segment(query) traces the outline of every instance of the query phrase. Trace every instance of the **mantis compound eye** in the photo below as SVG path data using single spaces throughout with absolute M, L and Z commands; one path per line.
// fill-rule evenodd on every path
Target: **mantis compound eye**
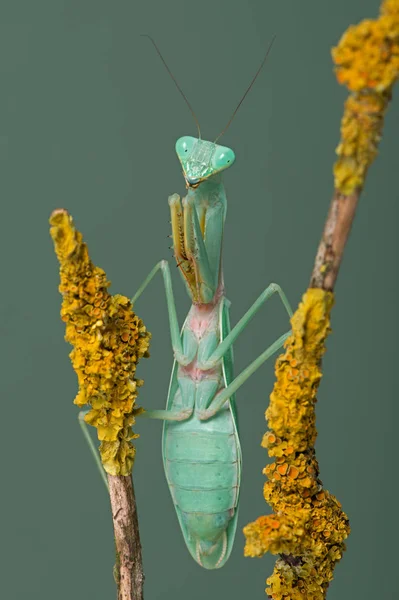
M 178 156 L 181 160 L 187 159 L 190 155 L 195 143 L 198 141 L 195 137 L 185 136 L 178 139 L 175 146 L 176 152 Z
M 219 170 L 224 169 L 230 166 L 235 162 L 235 156 L 234 151 L 226 147 L 221 146 L 217 146 L 214 154 L 212 160 L 212 165 L 215 170 Z

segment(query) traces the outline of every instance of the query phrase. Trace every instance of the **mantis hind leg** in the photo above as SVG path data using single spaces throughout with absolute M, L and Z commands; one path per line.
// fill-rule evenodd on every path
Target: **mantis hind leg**
M 179 387 L 176 392 L 173 400 L 173 404 L 176 409 L 172 410 L 146 410 L 139 415 L 147 418 L 158 419 L 166 421 L 184 421 L 190 418 L 193 412 L 196 394 L 196 387 L 194 382 L 188 377 L 178 377 L 178 381 Z
M 261 307 L 272 295 L 277 292 L 289 316 L 292 317 L 292 310 L 288 301 L 282 289 L 278 285 L 273 283 L 266 288 L 246 313 L 207 359 L 202 361 L 200 368 L 205 370 L 216 367 L 216 365 L 231 348 L 233 343 L 239 335 L 246 327 Z M 205 420 L 211 417 L 219 411 L 225 403 L 261 365 L 277 351 L 281 348 L 291 333 L 290 331 L 283 335 L 270 346 L 225 388 L 216 395 L 206 410 L 200 411 L 199 416 L 200 420 Z
M 283 346 L 287 338 L 291 335 L 291 330 L 283 335 L 270 346 L 242 372 L 225 388 L 216 395 L 209 406 L 208 409 L 198 412 L 198 417 L 202 420 L 207 420 L 213 416 L 222 408 L 225 403 L 245 382 L 260 366 L 278 350 Z
M 108 483 L 106 473 L 103 467 L 99 453 L 95 445 L 91 436 L 87 425 L 84 419 L 85 415 L 90 411 L 86 410 L 84 411 L 80 411 L 78 417 L 79 424 L 83 433 L 85 439 L 89 447 L 96 464 L 99 470 L 102 479 L 107 489 L 108 489 Z
M 192 413 L 192 409 L 182 409 L 178 411 L 166 410 L 146 410 L 139 415 L 139 416 L 153 419 L 157 419 L 165 421 L 182 421 L 186 420 L 190 417 Z

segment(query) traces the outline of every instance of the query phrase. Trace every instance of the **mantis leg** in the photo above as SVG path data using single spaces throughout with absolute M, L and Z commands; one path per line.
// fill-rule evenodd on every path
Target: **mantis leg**
M 134 304 L 159 270 L 161 270 L 163 277 L 165 289 L 168 311 L 172 345 L 176 360 L 181 365 L 188 365 L 194 359 L 197 349 L 197 344 L 195 338 L 189 331 L 185 331 L 183 338 L 183 345 L 180 335 L 174 298 L 169 265 L 165 259 L 157 263 L 131 300 L 132 304 Z M 156 419 L 172 421 L 179 421 L 186 420 L 193 413 L 193 406 L 191 407 L 184 407 L 180 410 L 176 411 L 162 410 L 146 410 L 139 416 Z
M 100 472 L 102 478 L 107 489 L 108 489 L 108 483 L 105 471 L 102 465 L 100 457 L 97 449 L 95 446 L 87 425 L 84 419 L 85 415 L 90 411 L 86 410 L 84 411 L 80 411 L 78 416 L 79 424 L 82 430 L 84 437 L 88 444 L 91 452 L 94 458 L 96 464 Z
M 174 406 L 178 408 L 178 410 L 146 410 L 139 416 L 167 421 L 183 421 L 188 419 L 193 413 L 196 393 L 196 385 L 189 377 L 181 376 L 177 375 L 178 384 L 178 388 L 175 393 L 174 402 Z
M 204 359 L 198 366 L 202 369 L 206 370 L 214 368 L 218 362 L 231 347 L 239 335 L 246 327 L 262 306 L 273 294 L 278 293 L 281 300 L 289 316 L 292 317 L 293 312 L 285 294 L 278 284 L 272 283 L 264 290 L 253 304 L 225 338 L 205 361 Z
M 291 330 L 283 335 L 270 346 L 242 372 L 224 389 L 216 395 L 206 410 L 197 411 L 198 417 L 202 420 L 207 420 L 213 416 L 222 408 L 225 403 L 265 361 L 273 355 L 276 351 L 282 347 L 286 339 L 291 335 Z
M 195 204 L 195 193 L 191 189 L 183 200 L 184 214 L 184 241 L 185 251 L 188 259 L 192 261 L 196 274 L 197 285 L 201 302 L 207 303 L 211 301 L 216 291 L 218 280 L 219 261 L 215 264 L 216 270 L 212 266 L 204 240 Z M 214 228 L 219 231 L 219 255 L 220 251 L 221 236 L 223 230 L 222 219 L 222 211 L 217 211 L 213 217 L 216 222 Z M 208 222 L 213 220 L 208 217 Z M 208 230 L 211 225 L 207 224 Z
M 197 198 L 197 192 L 189 189 L 187 194 L 182 203 L 179 194 L 174 194 L 168 198 L 171 212 L 172 233 L 174 253 L 182 274 L 186 281 L 190 295 L 197 302 L 206 303 L 212 300 L 216 291 L 219 282 L 220 260 L 225 212 L 225 200 L 210 206 Z
M 156 264 L 131 300 L 132 304 L 136 302 L 158 271 L 161 271 L 163 278 L 167 303 L 171 338 L 172 346 L 176 360 L 181 365 L 186 366 L 193 360 L 196 352 L 196 347 L 195 338 L 191 339 L 189 335 L 185 336 L 184 348 L 181 340 L 173 291 L 169 264 L 165 259 Z
M 158 419 L 166 421 L 181 421 L 185 420 L 191 416 L 193 409 L 183 409 L 178 411 L 166 410 L 146 410 L 138 416 L 140 416 L 149 418 L 154 419 Z

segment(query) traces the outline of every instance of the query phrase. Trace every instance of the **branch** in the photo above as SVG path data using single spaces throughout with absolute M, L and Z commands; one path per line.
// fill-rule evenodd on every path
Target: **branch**
M 346 83 L 352 93 L 346 102 L 341 127 L 341 141 L 337 149 L 338 159 L 334 167 L 335 190 L 317 254 L 309 287 L 292 319 L 292 334 L 285 343 L 286 351 L 276 361 L 276 381 L 266 414 L 269 429 L 262 440 L 262 445 L 275 460 L 263 470 L 268 479 L 264 487 L 264 498 L 271 506 L 275 514 L 260 517 L 243 529 L 246 537 L 245 556 L 259 556 L 269 551 L 280 556 L 276 563 L 273 575 L 267 579 L 266 593 L 273 600 L 310 598 L 324 600 L 336 565 L 345 549 L 345 541 L 350 531 L 348 519 L 337 499 L 323 487 L 315 454 L 316 427 L 315 406 L 317 392 L 321 378 L 321 360 L 325 350 L 325 342 L 330 330 L 330 314 L 334 301 L 333 291 L 360 195 L 368 169 L 375 158 L 382 131 L 384 116 L 390 99 L 393 84 L 399 75 L 399 0 L 385 0 L 382 5 L 381 17 L 374 21 L 368 20 L 348 29 L 333 52 L 339 83 Z
M 138 436 L 132 430 L 137 413 L 141 411 L 136 405 L 137 391 L 144 381 L 135 378 L 136 367 L 140 359 L 148 356 L 149 341 L 151 336 L 142 322 L 133 311 L 131 303 L 126 297 L 119 295 L 111 296 L 108 291 L 109 283 L 103 270 L 93 264 L 81 234 L 75 228 L 72 218 L 65 209 L 60 209 L 53 212 L 50 218 L 51 233 L 60 267 L 61 283 L 59 289 L 63 296 L 61 316 L 66 325 L 66 339 L 73 347 L 70 357 L 78 378 L 79 391 L 74 401 L 78 406 L 90 405 L 90 410 L 78 417 L 91 449 L 96 453 L 86 428 L 88 423 L 96 427 L 98 438 L 101 442 L 100 451 L 101 462 L 107 474 L 115 536 L 117 559 L 115 572 L 118 589 L 118 600 L 142 600 L 144 580 L 136 504 L 131 473 L 136 450 L 131 441 Z
M 110 496 L 115 539 L 117 560 L 114 569 L 114 574 L 118 589 L 118 600 L 143 600 L 143 592 L 144 576 L 142 564 L 142 556 L 137 511 L 132 476 L 114 476 L 108 475 L 109 491 Z
M 343 252 L 349 235 L 356 210 L 360 193 L 360 188 L 350 195 L 344 195 L 336 190 L 333 196 L 321 240 L 319 245 L 309 287 L 332 291 L 334 287 L 343 255 Z
M 346 102 L 341 127 L 341 141 L 337 149 L 338 159 L 334 167 L 335 181 L 335 189 L 322 237 L 318 250 L 310 283 L 310 287 L 333 291 L 335 285 L 345 246 L 349 235 L 359 199 L 368 169 L 377 155 L 378 144 L 381 139 L 385 113 L 390 99 L 393 82 L 389 79 L 390 85 L 379 91 L 367 88 L 352 93 Z M 350 29 L 343 37 L 338 47 L 332 51 L 338 62 L 341 53 L 347 56 L 346 49 L 347 45 L 356 43 L 353 39 L 354 31 Z M 399 50 L 399 12 L 397 19 L 398 35 L 398 52 Z M 337 67 L 337 78 L 343 77 L 342 71 Z M 361 52 L 365 51 L 364 45 L 359 41 Z M 376 26 L 380 21 L 370 22 Z M 399 74 L 399 61 L 397 70 Z
M 346 102 L 341 125 L 341 140 L 337 150 L 338 159 L 334 167 L 335 189 L 323 234 L 318 250 L 310 286 L 327 290 L 333 290 L 342 258 L 345 245 L 348 238 L 359 198 L 368 170 L 378 153 L 378 146 L 382 136 L 385 114 L 392 95 L 392 88 L 399 75 L 399 0 L 383 0 L 381 7 L 381 15 L 378 19 L 362 21 L 359 25 L 349 27 L 332 53 L 338 82 L 346 85 L 351 93 Z

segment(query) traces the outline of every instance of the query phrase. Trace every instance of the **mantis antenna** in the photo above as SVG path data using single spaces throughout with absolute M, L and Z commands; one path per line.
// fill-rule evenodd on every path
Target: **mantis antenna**
M 276 37 L 276 35 L 274 35 L 270 43 L 263 60 L 258 69 L 251 82 L 245 92 L 234 111 L 227 124 L 220 134 L 215 138 L 214 142 L 216 145 L 217 140 L 225 133 L 231 124 L 238 110 L 249 92 L 253 86 L 268 57 Z
M 199 140 L 201 138 L 201 134 L 199 122 L 195 114 L 191 105 L 188 100 L 171 71 L 161 53 L 157 45 L 154 40 L 150 35 L 146 34 L 140 34 L 144 37 L 149 38 L 155 48 L 165 67 L 170 76 L 174 82 L 178 90 L 184 99 L 191 112 L 197 127 Z

